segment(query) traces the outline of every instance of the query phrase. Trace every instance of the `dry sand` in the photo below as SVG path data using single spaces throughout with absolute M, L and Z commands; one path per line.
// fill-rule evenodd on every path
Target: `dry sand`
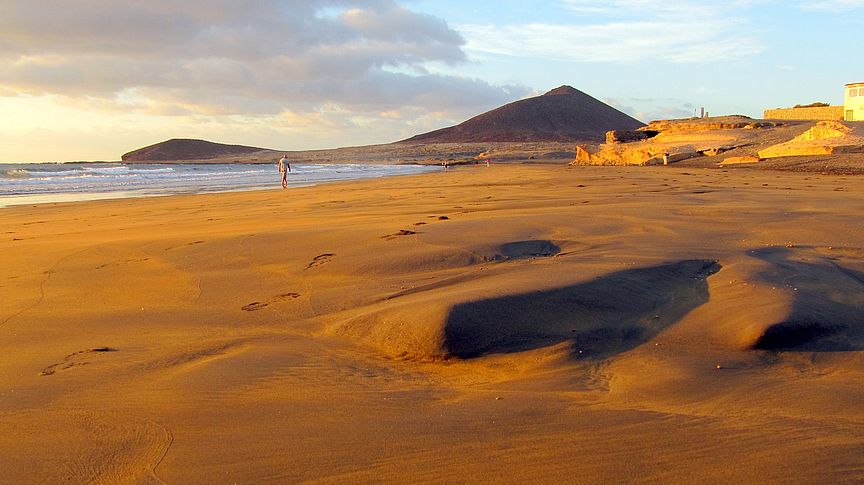
M 776 172 L 540 165 L 469 166 L 442 173 L 298 189 L 17 207 L 0 209 L 0 481 L 11 483 L 87 482 L 112 483 L 408 482 L 727 483 L 848 483 L 864 481 L 864 199 L 859 178 Z

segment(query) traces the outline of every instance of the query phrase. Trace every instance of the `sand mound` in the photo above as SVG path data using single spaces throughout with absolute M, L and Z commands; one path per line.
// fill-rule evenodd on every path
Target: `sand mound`
M 616 272 L 587 282 L 557 289 L 452 303 L 454 295 L 442 287 L 436 292 L 416 293 L 401 301 L 372 307 L 366 314 L 333 324 L 328 332 L 361 341 L 395 357 L 428 360 L 454 358 L 474 358 L 489 354 L 518 352 L 567 343 L 571 345 L 574 358 L 599 358 L 626 351 L 644 343 L 708 299 L 706 277 L 718 271 L 720 267 L 715 260 L 686 260 L 659 266 Z M 536 242 L 528 245 L 517 245 L 520 251 L 527 247 L 536 248 Z
M 815 248 L 767 248 L 751 253 L 756 257 L 770 263 L 771 267 L 759 276 L 763 281 L 785 290 L 792 296 L 787 315 L 782 321 L 768 325 L 752 344 L 752 349 L 780 351 L 841 351 L 864 350 L 864 317 L 860 310 L 864 304 L 864 272 L 844 266 L 837 257 Z
M 625 351 L 642 344 L 697 306 L 707 301 L 707 285 L 703 279 L 719 270 L 719 266 L 715 261 L 689 260 L 660 266 L 613 273 L 590 282 L 553 290 L 458 304 L 452 308 L 445 323 L 443 347 L 448 354 L 462 358 L 470 358 L 493 353 L 509 353 L 553 345 L 566 341 L 571 341 L 574 355 L 582 357 L 600 357 Z
M 525 241 L 504 244 L 478 245 L 471 247 L 439 246 L 425 247 L 424 251 L 418 252 L 414 244 L 391 245 L 384 250 L 365 256 L 365 260 L 355 267 L 351 259 L 330 266 L 327 271 L 336 272 L 383 275 L 400 274 L 421 274 L 427 272 L 454 270 L 493 261 L 543 256 L 549 256 L 559 253 L 560 249 L 549 241 Z M 408 235 L 401 238 L 419 237 L 416 235 Z M 394 238 L 386 241 L 398 241 Z

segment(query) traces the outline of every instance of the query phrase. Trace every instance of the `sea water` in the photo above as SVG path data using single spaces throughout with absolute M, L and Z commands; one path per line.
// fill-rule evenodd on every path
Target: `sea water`
M 280 187 L 280 175 L 275 164 L 157 164 L 135 165 L 119 163 L 41 163 L 37 164 L 0 164 L 0 207 L 31 203 L 88 200 L 112 198 L 152 196 L 189 193 L 239 191 Z M 420 173 L 439 169 L 435 167 L 411 165 L 324 164 L 291 164 L 292 171 L 287 177 L 290 186 L 305 186 L 328 182 Z

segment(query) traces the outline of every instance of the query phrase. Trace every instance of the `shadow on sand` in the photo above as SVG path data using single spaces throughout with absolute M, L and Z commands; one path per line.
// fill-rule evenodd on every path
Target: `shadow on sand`
M 720 270 L 720 264 L 710 260 L 686 260 L 664 265 L 616 272 L 582 284 L 551 290 L 459 304 L 452 309 L 445 325 L 445 349 L 448 354 L 460 358 L 472 358 L 495 353 L 511 353 L 544 347 L 568 341 L 572 343 L 572 355 L 577 358 L 597 358 L 627 351 L 644 343 L 700 305 L 708 301 L 708 289 L 706 277 Z
M 847 268 L 839 264 L 837 258 L 813 248 L 804 247 L 798 248 L 772 247 L 752 251 L 748 254 L 771 264 L 771 268 L 758 275 L 765 282 L 793 292 L 794 298 L 791 310 L 784 320 L 768 327 L 753 345 L 752 349 L 776 351 L 827 352 L 864 350 L 864 273 Z

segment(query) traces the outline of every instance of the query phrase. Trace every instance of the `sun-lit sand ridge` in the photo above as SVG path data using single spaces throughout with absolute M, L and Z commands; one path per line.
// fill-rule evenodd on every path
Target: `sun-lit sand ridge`
M 0 211 L 0 467 L 7 482 L 89 482 L 245 483 L 310 480 L 325 482 L 499 482 L 832 483 L 864 481 L 864 194 L 856 177 L 752 171 L 691 170 L 678 168 L 567 167 L 559 164 L 471 166 L 434 174 L 298 189 L 7 208 Z

